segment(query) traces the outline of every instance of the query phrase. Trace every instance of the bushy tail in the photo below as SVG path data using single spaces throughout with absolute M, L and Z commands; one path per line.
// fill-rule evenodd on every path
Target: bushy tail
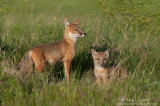
M 30 76 L 33 71 L 33 63 L 32 58 L 28 55 L 28 51 L 21 60 L 19 64 L 18 63 L 18 67 L 17 67 L 16 68 L 14 64 L 12 64 L 12 60 L 11 59 L 5 60 L 4 59 L 1 63 L 0 61 L 0 67 L 2 67 L 2 74 L 3 72 L 6 73 L 7 75 L 11 75 L 11 76 L 15 75 L 19 80 L 24 81 L 26 81 L 23 79 L 30 78 Z M 18 70 L 16 69 L 18 68 Z
M 33 70 L 33 62 L 31 56 L 30 58 L 28 51 L 24 56 L 24 58 L 23 56 L 19 64 L 18 65 L 18 69 L 21 71 L 25 72 L 29 72 Z

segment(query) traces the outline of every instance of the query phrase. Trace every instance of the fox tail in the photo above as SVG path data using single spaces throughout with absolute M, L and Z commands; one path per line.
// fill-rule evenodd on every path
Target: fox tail
M 18 65 L 18 69 L 21 71 L 28 72 L 33 70 L 33 61 L 31 57 L 30 55 L 29 57 L 29 52 L 27 52 L 22 58 L 19 64 Z

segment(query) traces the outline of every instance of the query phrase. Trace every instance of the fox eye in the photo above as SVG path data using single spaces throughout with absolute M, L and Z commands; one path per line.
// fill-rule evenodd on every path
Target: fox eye
M 78 31 L 78 29 L 75 29 L 75 31 Z
M 105 60 L 107 59 L 102 59 Z
M 98 57 L 97 60 L 99 60 Z

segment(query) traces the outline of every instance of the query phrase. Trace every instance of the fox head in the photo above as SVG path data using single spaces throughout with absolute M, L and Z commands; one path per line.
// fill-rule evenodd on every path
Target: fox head
M 104 67 L 106 64 L 109 57 L 109 49 L 104 52 L 96 52 L 93 48 L 91 51 L 94 62 L 94 64 L 99 66 Z
M 79 26 L 80 19 L 76 20 L 73 25 L 72 23 L 71 23 L 65 18 L 64 22 L 65 26 L 65 37 L 66 37 L 75 41 L 77 41 L 75 40 L 79 37 L 83 37 L 86 36 L 86 33 L 82 31 L 84 30 Z

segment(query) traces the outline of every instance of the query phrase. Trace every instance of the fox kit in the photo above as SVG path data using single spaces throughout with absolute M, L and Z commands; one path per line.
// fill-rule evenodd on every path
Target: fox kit
M 105 66 L 109 57 L 109 50 L 107 50 L 104 52 L 96 52 L 93 48 L 91 51 L 94 62 L 94 73 L 97 79 L 97 82 L 100 88 L 101 84 L 101 80 L 103 80 L 104 83 L 107 84 L 110 79 L 117 79 L 121 77 L 127 77 L 128 74 L 126 69 L 122 66 L 114 66 L 107 68 L 109 69 L 105 68 Z
M 70 70 L 71 62 L 75 55 L 75 44 L 77 40 L 78 37 L 82 37 L 86 36 L 86 34 L 79 25 L 79 23 L 80 19 L 79 19 L 73 24 L 71 24 L 66 18 L 64 21 L 65 27 L 64 38 L 63 40 L 58 42 L 41 45 L 31 48 L 30 50 L 26 52 L 25 56 L 21 59 L 21 61 L 18 66 L 20 70 L 29 69 L 33 69 L 33 64 L 35 68 L 35 69 L 40 72 L 43 70 L 46 64 L 47 63 L 51 64 L 53 63 L 62 61 L 64 64 L 65 71 L 65 75 L 67 78 L 67 83 L 69 83 L 70 79 Z

